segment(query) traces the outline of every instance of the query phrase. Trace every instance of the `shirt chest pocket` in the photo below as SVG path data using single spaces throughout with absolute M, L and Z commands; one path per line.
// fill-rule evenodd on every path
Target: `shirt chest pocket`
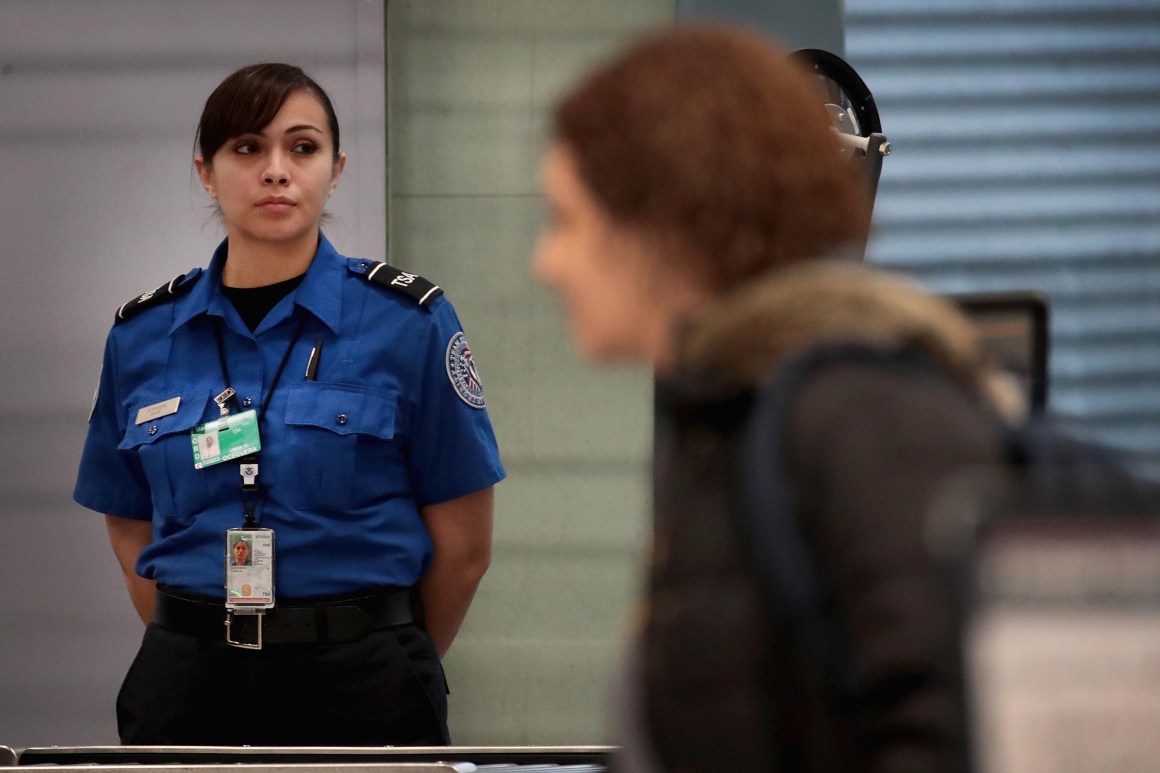
M 202 421 L 211 397 L 207 389 L 175 395 L 170 394 L 136 401 L 129 407 L 129 424 L 118 446 L 118 450 L 135 452 L 139 457 L 147 479 L 156 512 L 164 516 L 188 521 L 207 505 L 208 489 L 204 473 L 195 469 L 190 431 Z M 157 411 L 159 407 L 172 413 L 145 419 Z M 174 411 L 169 406 L 173 401 L 178 401 Z
M 287 446 L 285 453 L 274 451 L 280 457 L 278 481 L 291 504 L 300 508 L 344 511 L 408 493 L 410 489 L 402 447 L 396 435 L 397 395 L 356 386 L 303 382 L 288 388 L 286 415 Z

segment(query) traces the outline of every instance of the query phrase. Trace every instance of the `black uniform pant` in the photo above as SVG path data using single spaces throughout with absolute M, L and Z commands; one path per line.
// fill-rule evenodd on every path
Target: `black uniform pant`
M 320 746 L 443 745 L 448 744 L 446 684 L 440 664 L 429 635 L 414 623 L 371 632 L 356 642 L 331 644 L 277 644 L 255 652 L 231 647 L 223 640 L 203 640 L 150 624 L 146 630 L 139 653 L 128 671 L 117 699 L 118 727 L 122 745 Z

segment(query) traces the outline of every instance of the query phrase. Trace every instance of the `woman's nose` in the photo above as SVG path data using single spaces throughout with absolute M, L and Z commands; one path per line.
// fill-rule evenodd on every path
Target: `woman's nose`
M 269 161 L 264 169 L 263 178 L 264 183 L 270 185 L 277 184 L 284 185 L 288 183 L 288 176 L 282 155 L 278 153 L 272 153 L 268 156 Z

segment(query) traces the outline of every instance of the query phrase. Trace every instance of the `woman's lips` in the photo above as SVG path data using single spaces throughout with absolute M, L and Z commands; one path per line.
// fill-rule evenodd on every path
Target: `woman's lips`
M 276 197 L 264 199 L 258 202 L 257 206 L 265 211 L 272 213 L 284 213 L 293 209 L 297 205 L 294 201 L 289 199 Z

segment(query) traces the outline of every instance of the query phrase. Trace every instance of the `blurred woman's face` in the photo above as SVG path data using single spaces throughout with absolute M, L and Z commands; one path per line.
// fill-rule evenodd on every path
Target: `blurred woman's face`
M 612 220 L 580 180 L 573 153 L 565 146 L 557 142 L 545 153 L 542 170 L 543 190 L 548 211 L 535 251 L 532 265 L 536 278 L 558 295 L 570 325 L 576 349 L 587 359 L 601 361 L 630 359 L 654 364 L 667 339 L 670 321 L 650 280 L 656 260 L 638 234 Z

